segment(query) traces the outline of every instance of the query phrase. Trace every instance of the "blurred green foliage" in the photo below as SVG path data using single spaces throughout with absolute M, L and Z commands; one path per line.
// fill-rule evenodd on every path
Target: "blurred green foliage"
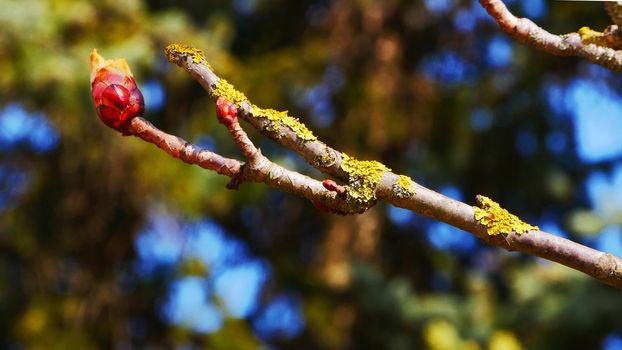
M 321 215 L 306 201 L 253 184 L 243 184 L 238 192 L 225 190 L 226 178 L 184 164 L 136 138 L 123 138 L 97 121 L 90 97 L 88 54 L 94 46 L 107 58 L 126 57 L 139 83 L 155 80 L 165 91 L 164 107 L 148 110 L 146 117 L 163 130 L 197 142 L 207 139 L 221 155 L 240 157 L 225 130 L 217 125 L 213 103 L 191 77 L 166 62 L 161 50 L 167 43 L 180 42 L 202 48 L 213 67 L 260 106 L 288 110 L 303 119 L 325 143 L 365 159 L 376 159 L 434 189 L 453 185 L 469 203 L 477 192 L 490 196 L 535 225 L 545 216 L 561 224 L 574 240 L 596 234 L 606 225 L 620 222 L 591 211 L 582 183 L 592 169 L 609 170 L 610 163 L 581 164 L 571 143 L 562 153 L 554 154 L 540 146 L 526 156 L 515 143 L 525 129 L 541 146 L 549 132 L 558 131 L 573 140 L 572 121 L 552 118 L 549 103 L 541 92 L 548 82 L 564 84 L 576 76 L 589 77 L 589 66 L 573 58 L 556 58 L 510 41 L 511 53 L 505 65 L 488 61 L 485 47 L 502 33 L 471 1 L 448 1 L 444 9 L 430 1 L 261 0 L 227 1 L 0 0 L 0 107 L 17 103 L 30 113 L 43 113 L 59 134 L 58 145 L 49 152 L 38 152 L 22 144 L 0 151 L 0 170 L 27 174 L 24 188 L 0 208 L 0 348 L 18 349 L 174 348 L 184 346 L 214 349 L 280 348 L 287 349 L 595 349 L 613 332 L 622 332 L 622 302 L 619 292 L 556 264 L 479 245 L 466 252 L 439 249 L 425 237 L 431 222 L 419 217 L 409 217 L 405 224 L 391 218 L 391 209 L 382 204 L 355 218 Z M 272 265 L 273 275 L 260 297 L 260 304 L 278 289 L 294 290 L 301 298 L 306 328 L 294 338 L 261 339 L 253 329 L 251 318 L 226 317 L 219 331 L 207 335 L 164 322 L 159 310 L 172 280 L 179 276 L 210 275 L 210 267 L 191 259 L 147 277 L 134 274 L 135 238 L 145 228 L 155 207 L 183 220 L 213 219 Z M 608 20 L 601 6 L 552 2 L 538 23 L 555 32 L 573 31 L 581 26 L 604 27 Z M 249 130 L 265 154 L 293 169 L 320 176 L 289 152 Z M 15 183 L 2 178 L 0 191 L 8 194 Z M 480 112 L 485 124 L 472 125 Z M 608 78 L 613 87 L 620 80 Z

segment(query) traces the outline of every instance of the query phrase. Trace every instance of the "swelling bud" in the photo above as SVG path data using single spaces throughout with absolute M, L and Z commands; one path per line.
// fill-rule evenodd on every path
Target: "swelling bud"
M 133 117 L 144 115 L 144 102 L 143 95 L 137 87 L 135 80 L 125 59 L 106 60 L 94 48 L 90 55 L 91 79 L 92 96 L 98 116 L 106 125 L 118 131 L 124 135 L 130 135 L 129 129 L 129 123 Z

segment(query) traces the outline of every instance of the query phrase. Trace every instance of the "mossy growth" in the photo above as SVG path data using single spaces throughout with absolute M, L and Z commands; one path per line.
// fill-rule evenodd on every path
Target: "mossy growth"
M 265 129 L 278 135 L 281 127 L 284 126 L 291 130 L 301 139 L 305 141 L 314 141 L 318 139 L 307 127 L 296 118 L 289 115 L 287 111 L 277 111 L 273 109 L 262 109 L 255 105 L 253 105 L 250 112 L 255 118 L 264 118 L 271 122 L 269 124 Z
M 239 108 L 242 102 L 246 101 L 247 97 L 241 92 L 236 89 L 233 85 L 229 83 L 224 79 L 220 78 L 216 84 L 212 86 L 211 95 L 216 98 L 218 97 L 222 97 L 226 98 L 229 102 L 233 103 Z
M 407 198 L 412 196 L 416 193 L 412 186 L 412 182 L 411 178 L 405 175 L 400 175 L 397 180 L 393 185 L 392 189 L 395 194 L 398 198 Z
M 505 209 L 501 208 L 500 205 L 489 198 L 484 196 L 478 195 L 477 199 L 481 207 L 474 207 L 475 212 L 474 217 L 479 223 L 485 226 L 489 235 L 509 234 L 513 232 L 517 234 L 523 234 L 533 230 L 540 230 L 537 226 L 530 225 L 522 221 L 516 216 L 510 213 Z
M 380 181 L 385 171 L 391 170 L 382 163 L 375 161 L 361 161 L 351 157 L 342 152 L 342 158 L 341 167 L 349 176 L 349 183 L 346 187 L 349 198 L 360 204 L 369 205 L 374 202 L 376 198 L 375 193 L 376 187 Z
M 213 68 L 208 64 L 206 59 L 202 50 L 189 46 L 181 44 L 175 43 L 174 44 L 170 44 L 165 47 L 165 53 L 167 58 L 169 62 L 175 62 L 178 55 L 187 57 L 191 57 L 193 62 L 197 64 L 203 62 L 207 65 L 210 70 Z

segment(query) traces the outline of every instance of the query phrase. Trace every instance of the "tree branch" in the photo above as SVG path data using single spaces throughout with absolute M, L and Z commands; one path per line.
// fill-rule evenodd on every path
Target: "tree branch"
M 592 31 L 585 27 L 576 32 L 560 35 L 553 34 L 545 30 L 527 18 L 517 18 L 512 14 L 501 0 L 480 0 L 480 4 L 508 35 L 522 42 L 549 53 L 562 56 L 577 56 L 615 71 L 622 72 L 622 51 L 613 49 L 607 46 L 616 47 L 620 39 L 610 33 L 617 33 L 617 28 L 602 34 L 602 38 L 595 38 Z
M 378 182 L 373 185 L 374 202 L 376 198 L 451 225 L 473 234 L 489 244 L 496 245 L 511 251 L 519 251 L 557 262 L 590 275 L 605 283 L 622 289 L 622 261 L 618 258 L 554 235 L 535 229 L 523 234 L 513 232 L 512 227 L 503 235 L 493 235 L 488 228 L 475 218 L 475 209 L 471 206 L 452 199 L 419 185 L 406 176 L 395 174 L 382 164 L 371 165 L 365 170 L 372 171 L 380 169 L 381 174 Z M 188 71 L 206 90 L 213 98 L 225 97 L 236 102 L 242 118 L 263 134 L 298 153 L 312 166 L 349 184 L 360 179 L 348 165 L 352 161 L 349 156 L 337 151 L 305 133 L 300 133 L 300 125 L 291 126 L 281 120 L 273 118 L 265 110 L 253 105 L 243 94 L 237 91 L 228 83 L 217 76 L 206 61 L 202 52 L 195 48 L 174 44 L 165 48 L 168 59 Z M 357 166 L 364 162 L 354 160 Z
M 518 251 L 555 261 L 587 274 L 607 284 L 622 289 L 622 260 L 613 256 L 539 230 L 535 227 L 525 223 L 489 199 L 478 195 L 479 207 L 474 207 L 448 197 L 419 185 L 406 176 L 396 174 L 383 164 L 373 161 L 361 161 L 333 149 L 321 142 L 299 121 L 283 112 L 260 108 L 250 103 L 244 95 L 224 80 L 216 76 L 201 51 L 195 48 L 174 44 L 166 48 L 167 58 L 188 71 L 207 91 L 214 99 L 218 99 L 219 109 L 225 102 L 233 104 L 225 109 L 216 111 L 220 121 L 227 126 L 233 138 L 248 159 L 248 164 L 226 158 L 192 145 L 180 138 L 160 131 L 141 117 L 131 119 L 127 132 L 154 144 L 174 157 L 233 178 L 233 189 L 242 181 L 260 182 L 310 200 L 321 210 L 341 214 L 349 214 L 363 212 L 381 200 L 446 223 L 473 234 L 485 242 L 512 251 Z M 332 175 L 347 184 L 342 186 L 331 180 L 318 181 L 296 172 L 288 170 L 271 162 L 255 147 L 237 122 L 238 115 L 265 135 L 300 154 L 305 160 L 322 172 Z M 124 128 L 113 123 L 111 127 L 123 132 Z

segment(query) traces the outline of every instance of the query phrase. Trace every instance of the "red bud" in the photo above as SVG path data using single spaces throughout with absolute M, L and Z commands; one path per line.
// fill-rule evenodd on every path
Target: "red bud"
M 131 119 L 144 114 L 144 100 L 142 94 L 138 88 L 127 63 L 124 59 L 107 60 L 98 54 L 96 50 L 93 50 L 90 55 L 91 65 L 91 76 L 92 96 L 99 118 L 108 126 L 120 132 L 124 135 L 129 135 L 128 127 Z
M 118 109 L 124 109 L 129 103 L 130 92 L 126 88 L 121 85 L 117 84 L 111 84 L 104 89 L 102 93 L 102 103 L 111 107 L 115 107 Z
M 230 102 L 224 97 L 218 97 L 216 104 L 217 110 L 216 108 L 217 115 L 219 122 L 225 125 L 229 125 L 236 121 L 237 121 L 237 109 L 234 103 Z

